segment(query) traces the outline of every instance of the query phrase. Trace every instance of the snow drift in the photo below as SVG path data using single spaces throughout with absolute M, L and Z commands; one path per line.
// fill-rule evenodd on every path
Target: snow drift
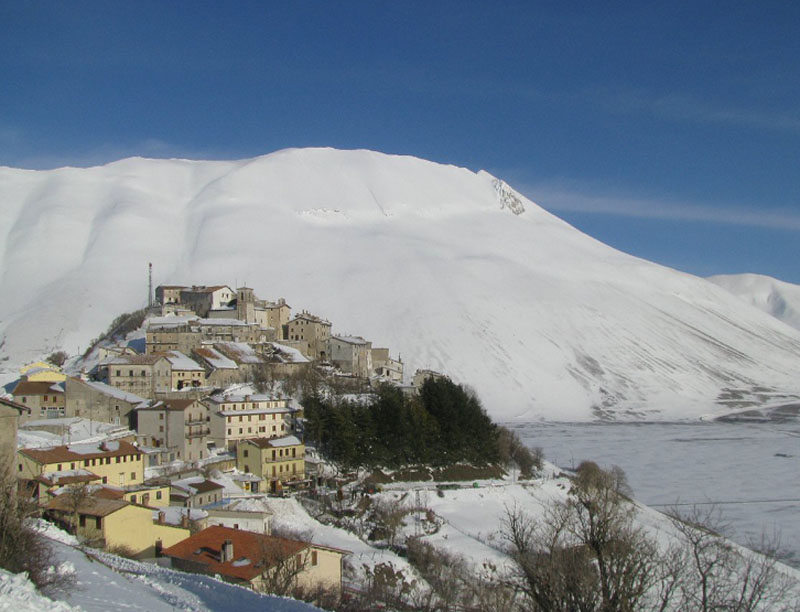
M 476 388 L 491 415 L 501 419 L 681 418 L 728 411 L 755 402 L 781 402 L 800 396 L 796 367 L 800 351 L 800 333 L 706 281 L 618 252 L 570 227 L 487 173 L 373 152 L 306 149 L 281 151 L 254 159 L 230 162 L 128 159 L 95 168 L 34 171 L 0 168 L 0 220 L 5 233 L 0 261 L 3 294 L 0 321 L 7 379 L 13 366 L 60 347 L 72 353 L 83 349 L 118 313 L 142 307 L 147 301 L 147 262 L 153 262 L 156 283 L 247 284 L 264 298 L 285 297 L 296 311 L 305 308 L 334 322 L 334 333 L 358 334 L 401 355 L 408 373 L 421 366 L 440 370 Z

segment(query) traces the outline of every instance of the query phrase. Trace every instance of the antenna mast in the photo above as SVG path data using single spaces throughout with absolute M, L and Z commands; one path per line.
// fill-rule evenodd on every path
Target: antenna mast
M 153 304 L 153 292 L 152 269 L 152 264 L 150 261 L 148 264 L 148 308 L 152 308 Z

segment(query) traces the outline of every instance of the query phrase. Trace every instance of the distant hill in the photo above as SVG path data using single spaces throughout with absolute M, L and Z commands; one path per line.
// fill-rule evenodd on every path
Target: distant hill
M 796 329 L 800 330 L 800 286 L 775 279 L 768 276 L 752 274 L 740 274 L 738 275 L 720 275 L 709 277 L 710 281 L 722 287 L 751 305 L 769 314 Z
M 71 353 L 81 350 L 118 314 L 144 306 L 147 296 L 147 262 L 154 262 L 155 283 L 245 284 L 267 299 L 285 297 L 296 311 L 303 308 L 333 321 L 335 334 L 358 334 L 401 355 L 408 373 L 419 367 L 432 367 L 474 387 L 495 419 L 693 418 L 706 413 L 720 414 L 751 402 L 777 402 L 800 397 L 800 334 L 710 282 L 621 253 L 574 229 L 488 173 L 369 151 L 297 149 L 239 161 L 207 161 L 127 159 L 96 168 L 37 171 L 0 168 L 0 220 L 4 239 L 1 253 L 0 358 L 7 379 L 18 364 L 61 347 Z

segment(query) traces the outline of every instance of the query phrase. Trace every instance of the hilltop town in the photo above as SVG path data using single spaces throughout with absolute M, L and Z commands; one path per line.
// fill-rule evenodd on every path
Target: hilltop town
M 70 531 L 85 543 L 140 559 L 161 558 L 184 570 L 215 574 L 260 591 L 286 593 L 286 583 L 338 597 L 342 588 L 342 558 L 349 552 L 271 533 L 270 495 L 285 496 L 323 483 L 319 456 L 306 449 L 304 409 L 299 396 L 302 381 L 318 378 L 357 395 L 387 383 L 412 396 L 427 379 L 443 377 L 433 371 L 417 371 L 405 385 L 402 360 L 360 336 L 332 334 L 333 323 L 304 310 L 293 315 L 287 300 L 263 301 L 249 287 L 164 285 L 157 287 L 147 309 L 119 317 L 82 357 L 69 360 L 63 353 L 25 366 L 0 402 L 4 460 L 12 469 L 22 491 L 37 503 L 43 516 Z

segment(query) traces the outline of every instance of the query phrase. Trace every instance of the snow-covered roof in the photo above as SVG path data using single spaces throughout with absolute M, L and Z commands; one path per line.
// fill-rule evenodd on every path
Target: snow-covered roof
M 127 392 L 116 387 L 97 381 L 87 381 L 81 380 L 82 383 L 105 395 L 112 397 L 131 403 L 141 403 L 147 400 L 132 393 Z
M 203 368 L 193 360 L 181 352 L 176 350 L 167 352 L 166 357 L 174 370 L 199 371 L 203 371 Z
M 350 344 L 359 345 L 364 345 L 368 342 L 363 338 L 359 336 L 332 336 L 330 340 L 336 340 Z
M 301 442 L 296 436 L 292 435 L 288 435 L 280 438 L 273 438 L 269 440 L 270 446 L 275 447 L 281 447 L 292 446 L 301 444 Z
M 245 326 L 254 325 L 253 323 L 249 323 L 237 319 L 229 318 L 207 318 L 205 319 L 200 319 L 195 322 L 201 325 L 216 326 Z
M 275 356 L 287 363 L 310 363 L 310 360 L 299 350 L 293 347 L 287 346 L 276 342 L 272 342 L 271 345 L 275 350 L 276 352 Z
M 253 364 L 263 363 L 263 359 L 250 344 L 243 342 L 221 342 L 214 345 L 230 358 L 238 363 Z
M 288 402 L 287 398 L 278 397 L 273 395 L 263 394 L 250 394 L 246 395 L 242 394 L 236 394 L 222 395 L 218 394 L 209 397 L 207 399 L 215 403 L 234 403 L 255 402 L 280 401 L 284 403 Z
M 210 365 L 214 369 L 238 369 L 236 362 L 230 359 L 211 346 L 203 346 L 194 350 L 194 353 L 197 357 L 202 359 Z
M 147 329 L 154 328 L 165 328 L 181 326 L 189 323 L 198 319 L 199 317 L 195 315 L 187 316 L 171 316 L 158 317 L 153 317 L 146 320 Z

